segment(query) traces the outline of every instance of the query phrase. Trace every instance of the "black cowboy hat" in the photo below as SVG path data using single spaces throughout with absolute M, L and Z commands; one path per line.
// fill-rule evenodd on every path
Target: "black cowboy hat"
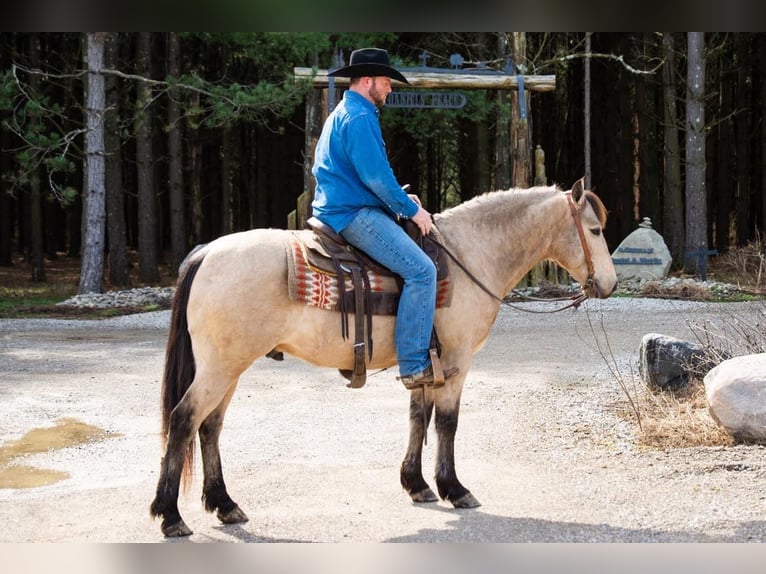
M 349 77 L 349 78 L 369 76 L 373 77 L 378 76 L 385 76 L 409 85 L 408 80 L 398 71 L 391 66 L 389 56 L 386 50 L 377 48 L 364 48 L 355 50 L 351 53 L 349 65 L 338 69 L 328 73 L 328 76 Z

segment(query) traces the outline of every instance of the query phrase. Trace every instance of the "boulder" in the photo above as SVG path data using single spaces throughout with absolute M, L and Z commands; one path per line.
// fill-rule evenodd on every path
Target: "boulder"
M 620 244 L 611 256 L 619 280 L 647 280 L 666 278 L 672 262 L 671 254 L 661 235 L 653 229 L 650 218 L 644 218 L 638 229 L 629 234 Z
M 686 385 L 691 377 L 701 378 L 719 362 L 715 353 L 710 353 L 700 345 L 668 336 L 654 333 L 643 335 L 639 349 L 639 374 L 643 383 L 652 388 L 657 388 L 663 390 L 676 390 Z
M 708 372 L 704 379 L 709 414 L 737 440 L 747 442 L 766 443 L 766 353 L 741 356 L 726 360 Z

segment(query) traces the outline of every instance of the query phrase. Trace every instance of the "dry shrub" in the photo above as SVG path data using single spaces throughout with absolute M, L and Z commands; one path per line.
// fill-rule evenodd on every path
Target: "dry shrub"
M 644 446 L 655 448 L 671 448 L 701 446 L 728 446 L 736 444 L 736 440 L 720 425 L 709 414 L 703 379 L 706 372 L 694 372 L 690 367 L 687 371 L 693 377 L 685 386 L 676 391 L 651 389 L 646 387 L 636 390 L 633 397 L 628 396 L 634 412 L 639 418 L 639 429 L 637 433 L 637 442 Z M 730 357 L 766 352 L 766 302 L 758 301 L 751 304 L 746 310 L 739 314 L 723 307 L 719 316 L 714 320 L 689 323 L 690 328 L 712 362 L 716 365 Z
M 709 415 L 703 381 L 698 379 L 693 381 L 677 392 L 666 391 L 656 392 L 647 388 L 643 396 L 639 398 L 639 407 L 641 411 L 641 425 L 637 438 L 639 444 L 654 448 L 674 448 L 704 446 L 726 446 L 735 444 L 733 437 Z
M 744 246 L 732 248 L 711 261 L 711 270 L 715 273 L 719 280 L 742 285 L 751 288 L 757 293 L 763 292 L 766 281 L 766 242 L 756 230 L 756 238 Z
M 686 281 L 671 285 L 664 284 L 659 281 L 648 281 L 638 296 L 643 297 L 700 301 L 715 299 L 708 289 L 708 288 L 695 282 L 686 282 Z
M 609 337 L 602 321 L 595 325 L 588 317 L 597 348 L 614 378 L 622 390 L 627 400 L 620 408 L 620 416 L 637 422 L 636 443 L 649 448 L 671 448 L 705 446 L 731 446 L 738 442 L 709 414 L 703 379 L 708 370 L 700 365 L 699 369 L 688 368 L 687 372 L 692 378 L 685 386 L 676 391 L 650 389 L 642 383 L 637 373 L 632 371 L 628 373 L 621 369 L 609 346 Z M 745 307 L 721 305 L 719 314 L 713 319 L 687 322 L 689 327 L 713 365 L 717 365 L 729 358 L 749 354 L 766 353 L 766 301 L 752 301 Z M 699 300 L 712 297 L 703 286 L 704 298 L 689 281 L 674 285 L 678 290 L 667 293 L 659 282 L 648 282 L 644 294 L 648 295 Z
M 721 307 L 720 314 L 713 320 L 689 321 L 688 324 L 698 343 L 713 357 L 718 357 L 718 363 L 730 357 L 752 354 L 766 353 L 766 301 L 753 301 L 745 312 L 739 313 L 729 310 L 725 307 Z

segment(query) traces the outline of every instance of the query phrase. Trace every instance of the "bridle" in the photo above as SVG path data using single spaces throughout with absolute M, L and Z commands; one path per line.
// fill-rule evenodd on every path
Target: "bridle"
M 585 285 L 585 289 L 589 288 L 593 285 L 595 272 L 592 255 L 586 239 L 580 215 L 580 209 L 572 198 L 572 193 L 571 190 L 564 193 L 567 197 L 571 214 L 576 226 L 587 265 L 588 269 L 588 274 Z
M 548 311 L 527 309 L 516 306 L 495 294 L 479 279 L 442 243 L 430 234 L 425 238 L 443 250 L 462 271 L 479 287 L 495 301 L 518 310 L 531 313 L 552 313 L 562 311 L 569 308 L 578 308 L 580 304 L 589 297 L 584 290 L 591 287 L 595 280 L 595 270 L 591 252 L 586 240 L 580 214 L 580 209 L 572 198 L 571 190 L 566 193 L 571 215 L 576 227 L 588 268 L 588 275 L 584 286 L 580 292 L 569 297 L 553 299 L 530 297 L 514 290 L 514 294 L 530 301 L 570 301 L 570 303 L 560 308 Z

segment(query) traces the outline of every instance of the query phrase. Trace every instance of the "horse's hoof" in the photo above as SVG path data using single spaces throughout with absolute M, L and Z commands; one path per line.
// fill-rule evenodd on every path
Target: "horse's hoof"
M 411 493 L 411 498 L 413 502 L 418 503 L 422 503 L 437 502 L 439 499 L 431 489 L 428 487 L 416 493 Z
M 451 502 L 455 508 L 473 508 L 480 507 L 481 503 L 469 492 L 458 499 Z
M 185 521 L 181 520 L 171 525 L 162 524 L 162 531 L 165 536 L 169 538 L 190 536 L 193 533 L 184 522 Z
M 225 524 L 235 524 L 248 522 L 249 518 L 247 516 L 239 507 L 235 505 L 233 509 L 226 513 L 221 512 L 220 509 L 217 513 L 217 516 L 220 521 Z

